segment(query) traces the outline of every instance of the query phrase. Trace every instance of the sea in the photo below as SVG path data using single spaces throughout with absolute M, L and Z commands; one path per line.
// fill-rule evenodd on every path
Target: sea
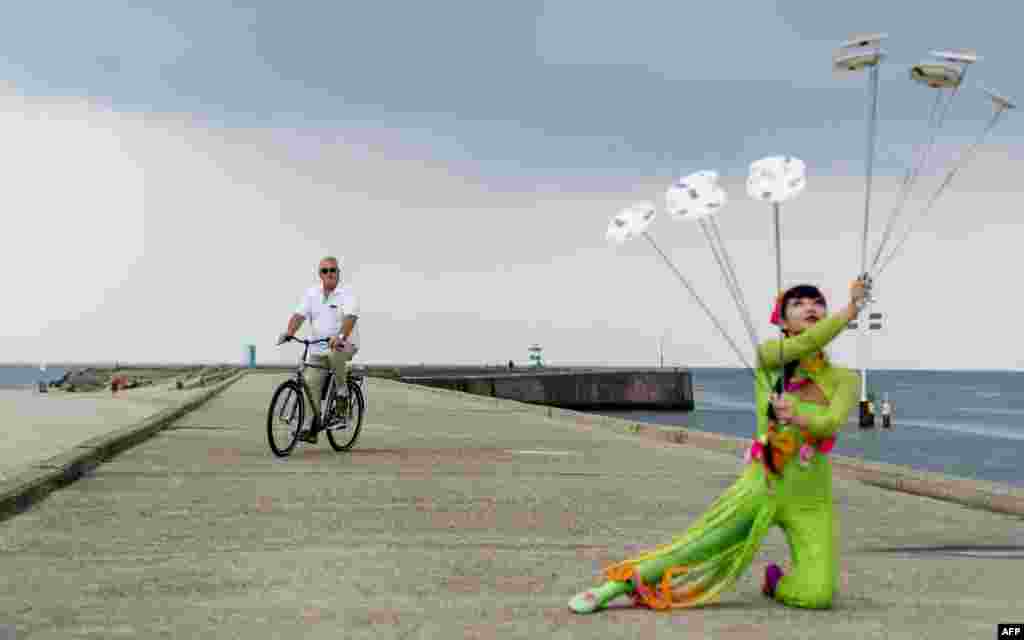
M 892 429 L 882 429 L 880 415 L 874 429 L 861 429 L 856 425 L 857 409 L 853 411 L 853 422 L 840 433 L 834 451 L 841 455 L 959 476 L 1024 487 L 1024 372 L 993 371 L 868 370 L 868 393 L 876 398 L 876 413 L 884 396 L 888 396 L 893 408 Z M 602 411 L 597 413 L 652 424 L 692 428 L 743 438 L 751 437 L 755 427 L 753 383 L 748 370 L 724 368 L 690 368 L 695 389 L 695 411 Z M 0 388 L 24 388 L 27 392 L 42 379 L 49 381 L 63 377 L 65 370 L 51 367 L 42 374 L 38 367 L 0 367 Z
M 858 407 L 853 410 L 852 423 L 840 433 L 834 451 L 839 455 L 899 465 L 956 476 L 1024 487 L 1024 372 L 995 371 L 868 370 L 867 391 L 875 400 L 875 411 L 880 414 L 881 402 L 887 395 L 893 408 L 892 429 L 881 429 L 881 415 L 876 416 L 876 428 L 862 429 L 857 425 Z M 634 421 L 670 426 L 680 426 L 744 438 L 751 438 L 755 428 L 753 379 L 748 370 L 720 368 L 690 368 L 695 389 L 695 412 L 618 410 L 598 413 Z
M 45 371 L 41 371 L 39 366 L 0 366 L 0 389 L 15 389 L 19 388 L 30 389 L 37 387 L 39 381 L 49 382 L 59 380 L 65 375 L 66 370 L 62 368 L 47 367 Z

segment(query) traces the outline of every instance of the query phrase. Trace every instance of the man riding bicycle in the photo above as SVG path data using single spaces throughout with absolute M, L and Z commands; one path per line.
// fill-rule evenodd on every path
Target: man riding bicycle
M 311 320 L 311 326 L 314 340 L 329 338 L 327 346 L 322 343 L 311 346 L 308 362 L 330 368 L 334 372 L 337 382 L 336 387 L 339 406 L 347 406 L 348 389 L 346 383 L 349 363 L 359 350 L 359 336 L 356 324 L 359 313 L 358 301 L 350 285 L 338 287 L 341 278 L 339 262 L 335 256 L 327 256 L 320 261 L 318 268 L 321 285 L 312 287 L 307 290 L 289 321 L 287 330 L 278 340 L 279 345 L 292 338 L 307 318 Z M 328 369 L 316 369 L 313 398 L 316 404 L 311 429 L 302 431 L 299 437 L 307 442 L 316 443 L 319 431 L 325 427 L 320 422 L 322 399 L 328 376 Z

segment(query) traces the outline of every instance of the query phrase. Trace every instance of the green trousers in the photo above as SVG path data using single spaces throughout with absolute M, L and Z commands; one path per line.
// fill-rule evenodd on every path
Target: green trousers
M 329 366 L 335 374 L 337 382 L 336 393 L 341 396 L 347 396 L 348 390 L 346 384 L 348 376 L 349 364 L 358 350 L 351 352 L 338 352 L 334 351 L 321 355 L 310 355 L 308 361 L 313 364 L 325 367 Z M 320 415 L 322 408 L 322 398 L 324 394 L 324 388 L 327 383 L 328 373 L 327 369 L 314 369 L 308 368 L 304 374 L 305 382 L 310 389 L 315 408 L 315 415 Z M 312 385 L 309 379 L 312 378 Z
M 621 579 L 632 571 L 650 588 L 662 594 L 661 582 L 667 571 L 673 571 L 671 586 L 673 606 L 686 607 L 704 604 L 731 587 L 749 568 L 767 532 L 776 525 L 784 532 L 790 551 L 790 566 L 786 567 L 783 558 L 774 559 L 786 572 L 774 591 L 776 600 L 789 606 L 818 609 L 831 607 L 838 588 L 837 522 L 831 499 L 830 462 L 819 457 L 808 469 L 789 468 L 767 489 L 764 469 L 752 464 L 736 483 L 721 496 L 685 534 L 670 544 L 627 560 L 609 569 L 609 579 Z M 814 491 L 807 491 L 807 482 L 815 483 Z

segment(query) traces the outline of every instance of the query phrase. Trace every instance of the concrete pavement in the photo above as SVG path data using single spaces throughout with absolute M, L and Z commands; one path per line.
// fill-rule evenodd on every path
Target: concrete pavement
M 757 586 L 765 564 L 788 557 L 782 533 L 773 530 L 751 573 L 718 606 L 666 614 L 623 606 L 591 616 L 574 616 L 565 609 L 569 597 L 594 583 L 601 567 L 643 547 L 662 544 L 683 531 L 738 474 L 741 462 L 732 454 L 666 442 L 606 427 L 601 419 L 555 411 L 550 418 L 522 405 L 374 379 L 367 380 L 369 413 L 354 451 L 335 454 L 323 438 L 317 446 L 301 444 L 290 458 L 276 459 L 266 446 L 266 403 L 283 374 L 250 374 L 206 404 L 18 516 L 0 523 L 0 624 L 14 625 L 20 638 L 659 638 L 991 638 L 997 623 L 1018 621 L 1024 614 L 1024 523 L 1021 518 L 876 488 L 852 479 L 836 478 L 835 492 L 842 525 L 842 592 L 833 611 L 791 610 L 761 597 Z
M 114 396 L 109 390 L 73 393 L 54 391 L 43 394 L 22 390 L 0 390 L 0 413 L 4 426 L 0 434 L 0 480 L 13 476 L 40 462 L 69 450 L 95 437 L 103 435 L 122 427 L 130 426 L 163 409 L 200 396 L 207 390 L 199 388 L 186 391 L 175 390 L 172 381 L 164 384 L 120 391 Z

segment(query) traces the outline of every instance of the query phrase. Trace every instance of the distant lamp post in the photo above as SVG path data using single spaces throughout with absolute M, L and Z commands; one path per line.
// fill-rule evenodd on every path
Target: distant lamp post
M 875 425 L 875 413 L 869 410 L 869 402 L 867 392 L 867 373 L 866 358 L 862 362 L 861 378 L 862 382 L 860 405 L 860 419 L 859 423 L 862 428 L 873 428 Z M 868 318 L 867 331 L 877 331 L 883 328 L 882 321 L 884 315 L 880 312 L 870 312 Z M 858 321 L 853 321 L 848 324 L 849 329 L 857 329 L 859 325 Z
M 40 372 L 40 376 L 38 382 L 38 389 L 39 393 L 47 393 L 48 391 L 47 384 L 45 379 L 47 367 L 45 362 L 41 363 L 39 368 Z
M 543 367 L 542 348 L 539 344 L 533 344 L 528 350 L 528 359 L 531 366 L 538 367 Z

